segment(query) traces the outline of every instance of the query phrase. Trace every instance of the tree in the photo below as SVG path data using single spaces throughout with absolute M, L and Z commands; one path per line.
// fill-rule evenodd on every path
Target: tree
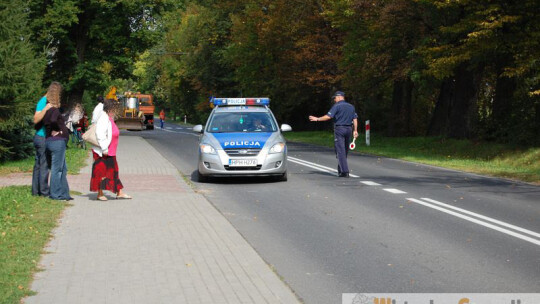
M 368 1 L 364 0 L 348 1 L 334 1 L 327 15 L 333 25 L 344 33 L 343 55 L 340 59 L 340 67 L 343 72 L 343 83 L 352 98 L 361 100 L 365 115 L 371 117 L 380 130 L 386 130 L 387 135 L 398 136 L 418 134 L 420 130 L 425 129 L 424 117 L 429 107 L 429 102 L 422 98 L 422 89 L 426 87 L 426 80 L 421 77 L 422 66 L 420 56 L 414 50 L 423 44 L 424 39 L 429 35 L 432 29 L 427 18 L 428 13 L 425 6 L 414 1 L 396 0 Z
M 327 111 L 331 94 L 339 85 L 340 75 L 337 64 L 340 53 L 340 39 L 339 32 L 335 30 L 324 16 L 326 1 L 267 1 L 247 0 L 241 2 L 243 6 L 231 15 L 232 23 L 230 42 L 225 51 L 225 59 L 233 66 L 235 78 L 244 94 L 257 95 L 263 94 L 271 97 L 273 110 L 279 120 L 294 121 L 296 126 L 301 128 L 309 124 L 307 117 L 310 113 Z
M 48 63 L 45 80 L 56 80 L 61 82 L 66 90 L 69 104 L 80 103 L 85 90 L 89 89 L 98 92 L 104 91 L 110 84 L 109 80 L 121 78 L 126 79 L 132 76 L 133 62 L 138 55 L 156 42 L 161 37 L 160 24 L 160 17 L 164 10 L 175 6 L 175 1 L 161 0 L 150 1 L 138 0 L 105 1 L 97 0 L 74 1 L 70 0 L 42 1 L 31 1 L 31 11 L 32 25 L 35 37 L 48 52 Z
M 430 134 L 443 134 L 458 138 L 479 136 L 509 140 L 510 133 L 503 130 L 511 130 L 511 126 L 518 125 L 520 130 L 534 128 L 531 117 L 516 119 L 522 112 L 535 113 L 534 99 L 520 95 L 518 83 L 526 81 L 528 76 L 538 75 L 538 68 L 535 64 L 534 54 L 538 55 L 538 41 L 530 38 L 539 35 L 539 23 L 534 12 L 538 12 L 540 7 L 537 1 L 437 1 L 428 1 L 436 8 L 442 22 L 438 27 L 438 36 L 430 42 L 424 53 L 428 67 L 427 72 L 442 80 L 441 94 L 447 95 L 439 97 L 430 129 Z M 524 89 L 534 96 L 534 89 Z
M 0 23 L 0 73 L 0 161 L 24 158 L 30 155 L 33 151 L 32 140 L 33 131 L 31 117 L 41 93 L 41 80 L 46 62 L 33 51 L 34 46 L 30 42 L 30 33 L 28 25 L 28 19 L 26 1 L 14 1 L 1 2 L 0 7 L 0 18 L 10 21 Z

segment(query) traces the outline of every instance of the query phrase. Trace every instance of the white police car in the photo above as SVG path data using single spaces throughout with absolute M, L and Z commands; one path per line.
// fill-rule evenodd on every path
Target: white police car
M 280 132 L 291 131 L 291 127 L 284 123 L 279 129 L 275 118 L 269 108 L 270 99 L 266 98 L 211 98 L 214 107 L 205 126 L 197 125 L 192 130 L 202 133 L 199 143 L 199 152 L 198 171 L 199 181 L 205 181 L 211 176 L 275 176 L 278 180 L 287 181 L 287 150 L 286 141 Z

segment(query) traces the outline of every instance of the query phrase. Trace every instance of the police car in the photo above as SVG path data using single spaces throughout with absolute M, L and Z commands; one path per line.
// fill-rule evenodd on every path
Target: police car
M 206 181 L 208 177 L 233 176 L 273 176 L 282 181 L 287 181 L 287 149 L 286 142 L 281 133 L 292 130 L 289 125 L 284 124 L 279 127 L 269 107 L 270 102 L 269 98 L 212 98 L 211 102 L 214 106 L 205 126 L 196 125 L 193 130 L 202 134 L 199 141 L 199 152 L 198 171 L 199 181 Z

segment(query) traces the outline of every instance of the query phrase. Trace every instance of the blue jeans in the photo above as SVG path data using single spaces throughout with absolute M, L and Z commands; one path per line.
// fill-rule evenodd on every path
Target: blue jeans
M 46 143 L 47 150 L 51 155 L 51 166 L 50 189 L 50 198 L 60 200 L 67 200 L 71 198 L 69 192 L 69 188 L 67 180 L 67 168 L 65 156 L 66 148 L 66 140 L 47 140 Z
M 49 186 L 48 182 L 49 176 L 49 169 L 50 157 L 48 157 L 46 150 L 46 144 L 45 137 L 35 135 L 33 141 L 34 146 L 36 155 L 35 158 L 35 163 L 33 168 L 32 183 L 32 195 L 49 196 Z
M 352 127 L 348 126 L 335 126 L 334 130 L 335 142 L 335 149 L 336 155 L 338 159 L 338 173 L 349 173 L 349 170 L 347 160 L 347 156 L 352 135 Z

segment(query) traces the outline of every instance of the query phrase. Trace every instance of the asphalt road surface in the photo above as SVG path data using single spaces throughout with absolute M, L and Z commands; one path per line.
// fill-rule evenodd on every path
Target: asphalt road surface
M 197 183 L 196 172 L 198 135 L 189 129 L 166 123 L 166 128 L 140 132 L 123 132 L 121 136 L 143 136 L 190 180 L 193 184 L 235 227 L 305 303 L 340 303 L 343 293 L 540 293 L 540 187 L 526 184 L 356 153 L 349 155 L 350 178 L 336 178 L 337 161 L 332 149 L 303 144 L 289 143 L 288 182 L 277 182 L 264 178 L 234 178 L 220 179 L 207 183 Z

